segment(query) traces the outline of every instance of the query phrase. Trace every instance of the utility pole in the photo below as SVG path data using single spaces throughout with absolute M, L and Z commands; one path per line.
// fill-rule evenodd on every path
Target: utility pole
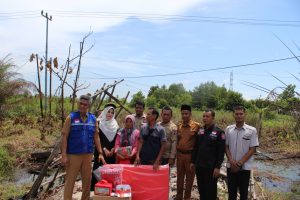
M 42 16 L 46 18 L 46 42 L 45 59 L 45 67 L 46 65 L 45 70 L 45 94 L 44 92 L 45 98 L 45 115 L 46 117 L 47 109 L 47 72 L 48 56 L 48 22 L 49 20 L 52 21 L 52 16 L 49 16 L 48 18 L 48 14 L 46 11 L 45 15 L 42 9 L 41 14 Z
M 232 91 L 233 91 L 233 71 L 231 71 L 230 74 L 230 85 L 229 90 Z

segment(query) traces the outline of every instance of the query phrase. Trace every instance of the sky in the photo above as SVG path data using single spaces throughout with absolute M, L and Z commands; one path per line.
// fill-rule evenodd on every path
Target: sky
M 49 21 L 49 30 L 48 57 L 58 57 L 58 62 L 60 66 L 65 64 L 68 54 L 68 48 L 71 43 L 71 57 L 79 55 L 79 43 L 88 32 L 93 32 L 85 41 L 85 50 L 93 45 L 92 49 L 83 56 L 79 83 L 90 86 L 78 94 L 88 93 L 92 94 L 105 83 L 112 84 L 115 80 L 126 79 L 117 86 L 115 92 L 120 97 L 124 97 L 129 90 L 131 95 L 140 91 L 146 96 L 150 87 L 156 85 L 164 85 L 168 86 L 173 83 L 182 83 L 186 89 L 191 91 L 202 83 L 213 81 L 218 85 L 230 89 L 230 74 L 233 73 L 233 90 L 242 93 L 245 99 L 267 98 L 268 93 L 245 85 L 250 83 L 259 85 L 271 90 L 277 87 L 276 92 L 281 92 L 284 84 L 277 80 L 274 76 L 287 84 L 295 84 L 298 92 L 300 84 L 300 64 L 295 58 L 281 61 L 254 65 L 247 64 L 263 62 L 293 57 L 292 53 L 280 42 L 279 37 L 296 55 L 300 56 L 300 1 L 296 0 L 181 0 L 112 0 L 108 1 L 96 0 L 87 1 L 79 0 L 75 1 L 57 0 L 47 1 L 23 0 L 8 1 L 0 0 L 0 59 L 8 55 L 16 65 L 16 71 L 25 79 L 37 84 L 36 62 L 29 62 L 29 58 L 32 53 L 37 54 L 41 57 L 45 56 L 46 34 L 46 19 L 40 15 L 42 10 L 52 16 L 52 21 Z M 75 74 L 71 74 L 67 81 L 72 85 Z M 54 90 L 58 87 L 59 83 L 58 79 L 54 78 Z M 41 75 L 44 91 L 44 70 Z M 163 75 L 186 72 L 192 73 L 173 75 Z M 76 67 L 77 60 L 70 65 Z M 144 77 L 152 75 L 162 75 L 164 76 Z M 69 88 L 66 93 L 71 94 Z

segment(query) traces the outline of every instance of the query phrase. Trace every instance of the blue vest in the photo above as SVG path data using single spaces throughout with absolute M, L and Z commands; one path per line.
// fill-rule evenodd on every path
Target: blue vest
M 76 111 L 78 112 L 73 112 L 70 114 L 71 120 L 71 125 L 70 132 L 68 138 L 67 153 L 70 154 L 76 154 L 93 153 L 94 151 L 94 138 L 95 130 L 96 118 L 93 114 L 89 113 L 87 115 L 87 121 L 83 122 L 80 116 L 80 112 Z

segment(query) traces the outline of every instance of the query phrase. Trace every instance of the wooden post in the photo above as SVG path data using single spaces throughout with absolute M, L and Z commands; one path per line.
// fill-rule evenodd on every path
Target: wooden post
M 125 104 L 130 93 L 130 92 L 129 90 L 123 102 L 122 101 L 123 106 Z M 115 116 L 116 119 L 121 112 L 123 108 L 121 106 Z
M 103 102 L 106 95 L 105 93 L 104 93 L 98 105 L 97 110 L 97 112 L 100 108 Z
M 97 96 L 93 96 L 92 98 L 92 102 L 90 107 L 92 110 L 92 107 L 95 106 L 93 105 L 97 103 Z M 102 87 L 101 86 L 100 90 L 103 90 L 106 84 L 105 82 Z M 101 98 L 101 96 L 102 92 L 101 94 L 100 92 L 99 97 L 99 102 Z M 97 89 L 96 93 L 98 91 Z
M 113 95 L 116 85 L 114 85 L 112 89 L 111 95 Z M 111 97 L 109 97 L 108 102 L 111 102 Z M 116 83 L 116 82 L 117 81 L 113 82 Z
M 60 168 L 58 167 L 56 172 L 52 180 L 51 181 L 48 185 L 45 191 L 46 192 L 48 192 L 50 188 L 52 188 L 54 184 L 54 182 L 56 179 L 59 172 Z
M 51 119 L 52 105 L 51 107 L 52 103 L 52 58 L 50 58 L 49 65 L 50 80 L 50 86 L 49 90 L 50 88 L 49 95 L 49 116 Z
M 40 72 L 39 63 L 38 54 L 36 54 L 37 69 L 38 79 L 38 88 L 40 103 L 41 116 L 42 118 L 44 117 L 43 112 L 42 94 L 41 87 L 40 76 Z
M 107 95 L 113 99 L 111 100 L 113 100 L 118 104 L 129 113 L 132 114 L 132 113 L 129 109 L 124 106 L 123 105 L 119 100 L 108 92 L 106 91 L 104 91 L 106 95 Z
M 49 166 L 54 158 L 58 155 L 60 149 L 61 139 L 63 138 L 59 137 L 56 142 L 54 148 L 51 153 L 49 157 L 45 163 L 42 169 L 41 170 L 39 175 L 31 188 L 29 192 L 24 199 L 27 200 L 31 199 L 37 196 L 38 190 L 43 180 L 43 179 L 47 172 Z

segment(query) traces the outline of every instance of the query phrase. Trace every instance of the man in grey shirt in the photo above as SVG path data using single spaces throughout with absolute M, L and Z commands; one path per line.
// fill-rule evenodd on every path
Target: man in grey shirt
M 245 108 L 242 106 L 238 106 L 234 108 L 233 112 L 236 123 L 227 127 L 225 131 L 226 141 L 226 147 L 225 151 L 228 159 L 227 167 L 228 185 L 229 200 L 237 200 L 237 189 L 240 193 L 240 200 L 247 200 L 250 175 L 250 171 L 253 167 L 253 155 L 259 145 L 256 128 L 245 124 Z

